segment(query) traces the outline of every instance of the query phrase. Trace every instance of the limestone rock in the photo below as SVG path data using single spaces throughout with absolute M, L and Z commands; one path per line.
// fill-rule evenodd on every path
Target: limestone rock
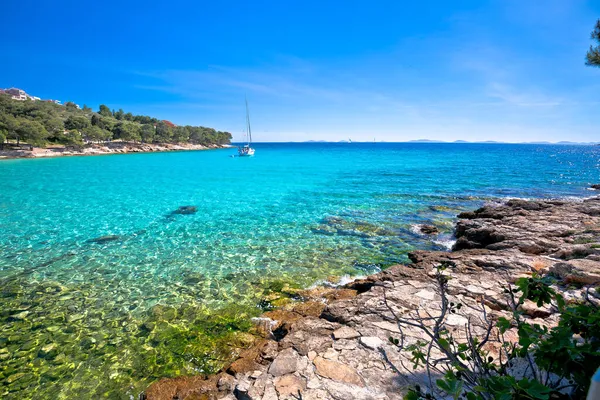
M 298 355 L 296 351 L 292 348 L 288 348 L 280 352 L 278 356 L 274 360 L 269 368 L 268 373 L 276 377 L 292 373 L 297 370 L 298 360 Z
M 217 385 L 219 390 L 222 391 L 232 391 L 235 386 L 235 380 L 233 376 L 228 374 L 222 374 L 222 375 L 218 381 Z
M 377 350 L 382 347 L 383 347 L 384 343 L 385 342 L 381 339 L 377 337 L 361 337 L 359 341 L 364 346 L 368 348 L 373 350 Z
M 324 359 L 323 357 L 317 356 L 313 362 L 315 366 L 317 374 L 323 377 L 339 382 L 352 384 L 358 386 L 364 386 L 364 382 L 356 370 L 346 365 L 339 362 Z
M 281 399 L 285 399 L 291 396 L 296 396 L 296 398 L 301 398 L 301 393 L 303 393 L 306 388 L 306 382 L 302 379 L 292 374 L 288 374 L 280 377 L 275 378 L 273 382 L 275 388 Z
M 347 326 L 342 326 L 342 327 L 338 329 L 333 332 L 334 339 L 338 340 L 341 339 L 351 339 L 359 337 L 360 335 L 357 331 Z

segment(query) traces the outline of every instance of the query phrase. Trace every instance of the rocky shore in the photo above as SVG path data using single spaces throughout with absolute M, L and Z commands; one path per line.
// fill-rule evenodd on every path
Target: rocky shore
M 303 301 L 282 309 L 267 312 L 256 323 L 263 335 L 234 362 L 217 375 L 164 379 L 151 385 L 142 396 L 146 400 L 239 399 L 281 400 L 286 399 L 365 399 L 400 399 L 406 388 L 425 379 L 424 370 L 408 371 L 402 365 L 411 365 L 409 352 L 400 351 L 388 339 L 400 333 L 392 313 L 407 316 L 415 313 L 436 315 L 440 308 L 440 298 L 433 276 L 434 268 L 442 262 L 450 265 L 449 300 L 463 303 L 462 309 L 448 318 L 446 328 L 459 337 L 467 324 L 480 318 L 483 306 L 491 319 L 508 315 L 503 285 L 520 277 L 537 273 L 551 275 L 556 278 L 556 289 L 561 291 L 567 301 L 577 301 L 584 297 L 586 288 L 600 285 L 600 198 L 592 198 L 581 202 L 512 200 L 503 205 L 487 206 L 473 212 L 461 213 L 456 228 L 456 244 L 451 252 L 416 251 L 410 254 L 411 264 L 394 266 L 383 272 L 338 288 L 318 288 L 298 293 Z M 523 311 L 529 322 L 552 326 L 558 321 L 557 310 L 550 307 L 541 308 L 532 303 L 524 303 Z M 408 345 L 422 338 L 419 329 L 403 329 Z M 498 343 L 490 341 L 488 351 L 497 351 Z
M 38 158 L 68 156 L 101 155 L 127 153 L 140 153 L 159 152 L 178 151 L 203 150 L 232 147 L 229 145 L 212 145 L 206 146 L 195 144 L 181 143 L 183 144 L 158 144 L 140 143 L 113 142 L 102 144 L 91 144 L 83 146 L 71 147 L 59 147 L 37 148 L 35 147 L 30 150 L 0 150 L 0 159 L 29 158 Z

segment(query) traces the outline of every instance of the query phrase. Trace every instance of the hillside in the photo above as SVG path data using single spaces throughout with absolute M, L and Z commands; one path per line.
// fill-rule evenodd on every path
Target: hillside
M 75 104 L 71 102 L 61 105 L 52 102 L 28 100 L 23 101 L 12 99 L 10 95 L 0 93 L 0 144 L 9 141 L 18 143 L 23 142 L 36 146 L 43 147 L 49 144 L 61 144 L 73 146 L 79 146 L 89 143 L 109 142 L 114 141 L 152 143 L 187 143 L 203 145 L 219 145 L 231 143 L 231 133 L 200 126 L 177 126 L 173 123 L 148 116 L 126 113 L 122 110 L 112 111 L 102 104 L 97 112 L 86 106 L 81 109 Z

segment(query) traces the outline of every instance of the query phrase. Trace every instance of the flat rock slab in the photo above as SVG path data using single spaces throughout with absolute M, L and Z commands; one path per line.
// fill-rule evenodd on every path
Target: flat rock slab
M 306 388 L 306 384 L 304 380 L 292 374 L 288 374 L 274 379 L 273 382 L 276 390 L 279 395 L 279 397 L 284 399 L 293 396 L 297 396 L 297 397 L 303 393 Z
M 361 336 L 360 335 L 356 330 L 355 330 L 347 326 L 344 326 L 334 331 L 333 334 L 334 339 L 338 340 L 343 339 L 353 339 Z
M 361 337 L 359 340 L 362 345 L 368 348 L 373 350 L 377 350 L 382 347 L 383 347 L 384 343 L 385 342 L 381 339 L 377 337 Z
M 313 361 L 317 374 L 323 377 L 331 379 L 335 381 L 354 385 L 364 387 L 364 383 L 362 379 L 355 369 L 349 366 L 336 361 L 327 360 L 322 357 L 318 356 Z
M 396 333 L 400 333 L 400 329 L 398 328 L 397 324 L 391 322 L 385 321 L 376 321 L 378 322 L 373 322 L 372 325 L 385 330 Z

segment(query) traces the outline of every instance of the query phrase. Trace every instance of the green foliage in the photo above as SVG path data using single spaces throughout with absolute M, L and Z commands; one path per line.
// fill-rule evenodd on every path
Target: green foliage
M 88 127 L 87 127 L 82 130 L 82 134 L 86 140 L 93 142 L 98 142 L 110 139 L 112 139 L 112 133 L 109 132 L 102 129 L 99 126 L 93 125 Z
M 64 104 L 64 105 L 66 108 L 66 109 L 71 111 L 78 110 L 78 108 L 76 104 L 73 102 L 69 101 Z
M 162 142 L 167 143 L 171 142 L 173 134 L 172 129 L 172 128 L 162 121 L 161 121 L 157 123 L 156 127 L 156 131 L 155 138 L 158 142 Z
M 117 140 L 151 143 L 191 143 L 204 145 L 223 144 L 230 144 L 231 134 L 200 126 L 177 126 L 145 115 L 134 115 L 121 109 L 113 112 L 105 105 L 100 105 L 98 113 L 94 113 L 89 107 L 85 106 L 80 111 L 73 102 L 67 102 L 65 106 L 39 101 L 19 101 L 11 99 L 8 95 L 0 94 L 0 140 L 25 141 L 33 145 L 42 146 L 49 142 L 79 145 L 88 142 L 95 142 Z
M 125 141 L 140 141 L 141 139 L 140 132 L 141 130 L 139 125 L 134 123 L 126 122 L 119 122 L 114 129 L 115 139 L 119 139 Z
M 65 129 L 64 123 L 60 118 L 56 117 L 52 117 L 45 120 L 43 124 L 48 132 L 49 136 L 49 140 L 55 140 L 59 138 L 63 133 Z
M 77 131 L 75 130 L 71 130 L 66 132 L 65 132 L 60 139 L 60 143 L 67 145 L 74 146 L 79 146 L 83 145 L 82 135 Z
M 105 105 L 100 105 L 99 108 L 98 114 L 105 117 L 113 117 L 113 115 L 110 109 Z
M 20 142 L 21 140 L 26 141 L 31 144 L 41 146 L 45 145 L 45 141 L 48 135 L 47 131 L 42 124 L 36 121 L 24 119 L 19 121 L 15 130 L 17 142 Z
M 64 125 L 67 130 L 76 130 L 80 131 L 90 126 L 90 120 L 83 116 L 75 116 L 71 115 L 65 120 Z
M 586 65 L 600 67 L 600 18 L 596 23 L 595 27 L 591 34 L 591 39 L 596 41 L 599 45 L 595 46 L 591 46 L 586 55 Z
M 445 398 L 476 400 L 501 399 L 509 400 L 520 399 L 541 400 L 559 398 L 584 398 L 592 376 L 600 363 L 600 309 L 590 302 L 565 305 L 564 298 L 552 288 L 548 279 L 535 275 L 516 280 L 515 287 L 509 285 L 504 289 L 513 312 L 511 318 L 499 317 L 495 323 L 504 358 L 496 361 L 483 349 L 481 340 L 469 334 L 467 342 L 457 343 L 450 333 L 443 328 L 443 321 L 449 310 L 456 309 L 456 304 L 442 300 L 442 318 L 434 327 L 420 326 L 425 334 L 433 339 L 429 342 L 420 341 L 403 349 L 410 352 L 413 368 L 425 366 L 429 375 L 431 370 L 440 371 L 436 361 L 429 358 L 429 350 L 432 346 L 442 353 L 447 366 L 442 377 L 424 391 L 417 385 L 403 397 L 411 400 Z M 522 315 L 521 307 L 528 300 L 535 302 L 538 306 L 553 305 L 561 312 L 558 326 L 551 329 L 527 322 Z M 517 377 L 511 375 L 509 365 L 518 360 L 529 364 L 528 373 Z M 447 298 L 445 281 L 440 273 L 446 267 L 440 267 L 437 276 L 443 300 Z M 514 327 L 517 331 L 518 343 L 504 341 L 504 334 Z M 399 339 L 390 337 L 390 343 L 401 346 Z M 569 396 L 560 391 L 565 388 L 570 390 Z M 495 328 L 491 324 L 487 332 L 491 332 Z M 397 322 L 402 325 L 405 319 Z M 412 321 L 412 326 L 419 326 Z
M 143 124 L 141 128 L 140 134 L 142 142 L 146 143 L 150 143 L 154 140 L 155 134 L 155 128 L 153 125 L 149 124 Z

